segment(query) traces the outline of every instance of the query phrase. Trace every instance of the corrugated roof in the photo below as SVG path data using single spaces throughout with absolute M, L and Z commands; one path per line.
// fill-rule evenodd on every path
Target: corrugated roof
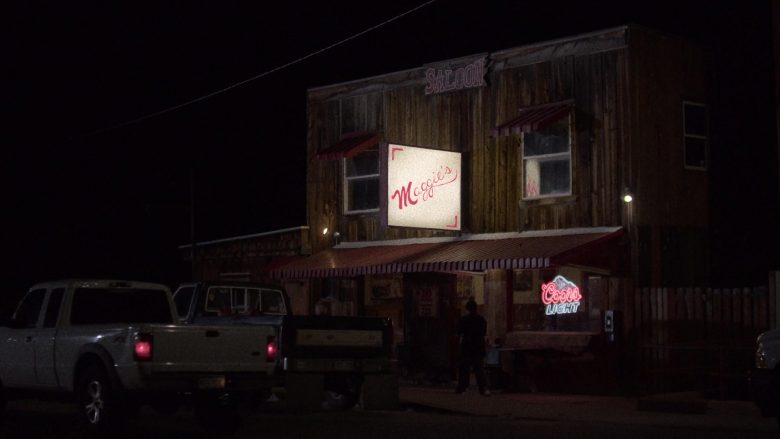
M 573 229 L 571 233 L 540 234 L 527 236 L 521 234 L 483 235 L 473 235 L 441 241 L 427 242 L 412 241 L 407 244 L 399 243 L 357 247 L 335 247 L 291 263 L 273 271 L 272 276 L 280 278 L 310 278 L 356 276 L 370 274 L 429 272 L 481 271 L 492 269 L 542 268 L 565 263 L 568 256 L 592 244 L 622 235 L 622 228 L 594 228 L 590 229 Z

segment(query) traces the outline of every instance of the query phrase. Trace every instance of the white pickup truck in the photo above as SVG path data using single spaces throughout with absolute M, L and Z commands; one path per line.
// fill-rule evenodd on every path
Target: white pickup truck
M 261 326 L 204 326 L 179 324 L 171 294 L 167 287 L 158 284 L 109 280 L 66 280 L 34 285 L 19 304 L 14 315 L 0 325 L 0 413 L 8 398 L 48 397 L 75 397 L 89 429 L 111 431 L 142 404 L 150 404 L 158 409 L 175 408 L 185 398 L 193 399 L 201 426 L 210 431 L 222 432 L 225 425 L 237 428 L 239 419 L 236 407 L 256 395 L 266 395 L 275 384 L 276 343 L 274 330 Z

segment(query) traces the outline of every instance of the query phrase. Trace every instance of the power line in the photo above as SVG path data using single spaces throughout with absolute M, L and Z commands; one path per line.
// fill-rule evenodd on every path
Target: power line
M 425 7 L 435 2 L 437 0 L 430 0 L 380 23 L 330 45 L 315 51 L 267 71 L 217 90 L 182 103 L 130 120 L 91 132 L 86 135 L 88 137 L 132 125 L 179 109 L 208 99 L 286 68 L 306 60 L 352 40 L 388 24 Z

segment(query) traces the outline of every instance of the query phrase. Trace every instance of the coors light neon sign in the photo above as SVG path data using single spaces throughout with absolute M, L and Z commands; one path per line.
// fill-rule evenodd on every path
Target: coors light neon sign
M 579 288 L 572 282 L 562 276 L 558 275 L 551 282 L 542 284 L 541 289 L 541 300 L 546 306 L 545 315 L 569 314 L 576 313 L 582 298 Z

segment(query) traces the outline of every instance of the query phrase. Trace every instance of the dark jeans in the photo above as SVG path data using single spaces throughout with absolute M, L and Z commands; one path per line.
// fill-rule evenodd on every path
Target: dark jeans
M 457 391 L 464 391 L 469 386 L 470 380 L 470 373 L 473 369 L 480 392 L 486 390 L 486 381 L 483 363 L 483 356 L 463 356 L 459 361 L 459 371 Z

